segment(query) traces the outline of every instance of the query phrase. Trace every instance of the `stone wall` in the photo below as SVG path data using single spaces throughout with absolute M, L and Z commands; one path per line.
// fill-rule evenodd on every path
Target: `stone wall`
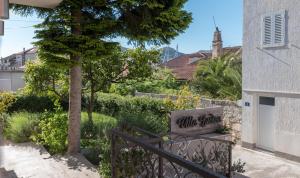
M 224 125 L 225 125 L 230 128 L 231 128 L 231 131 L 234 141 L 239 142 L 241 138 L 241 133 L 242 113 L 242 108 L 237 102 L 225 100 L 215 100 L 203 98 L 201 98 L 200 103 L 200 107 L 202 108 L 206 108 L 218 106 L 222 106 L 224 107 L 223 118 Z
M 224 125 L 232 129 L 232 135 L 235 141 L 239 142 L 241 138 L 241 133 L 242 113 L 242 108 L 238 102 L 226 100 L 217 100 L 213 99 L 201 98 L 199 102 L 200 109 L 201 108 L 207 108 L 219 106 L 223 106 L 224 108 L 224 115 L 223 117 Z M 173 100 L 177 100 L 177 96 L 171 95 L 147 93 L 137 92 L 136 91 L 135 96 L 145 96 L 162 99 L 169 97 Z

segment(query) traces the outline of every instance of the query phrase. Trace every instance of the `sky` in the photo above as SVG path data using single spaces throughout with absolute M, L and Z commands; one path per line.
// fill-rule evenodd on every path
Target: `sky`
M 213 18 L 214 17 L 217 25 L 222 32 L 223 46 L 232 46 L 241 45 L 242 41 L 242 22 L 243 18 L 242 7 L 242 0 L 188 0 L 184 8 L 186 10 L 192 13 L 193 21 L 185 31 L 185 32 L 176 37 L 169 45 L 171 47 L 176 48 L 177 44 L 180 52 L 187 53 L 192 53 L 201 50 L 206 50 L 211 49 L 211 45 L 214 31 L 215 30 Z M 5 57 L 14 53 L 22 51 L 24 47 L 27 49 L 33 46 L 31 42 L 35 42 L 34 35 L 35 30 L 32 26 L 43 21 L 34 16 L 25 18 L 17 15 L 12 12 L 10 14 L 10 19 L 5 21 L 5 35 L 0 40 L 0 56 Z M 122 46 L 127 47 L 132 47 L 127 44 L 127 40 L 119 38 L 115 40 L 120 42 Z

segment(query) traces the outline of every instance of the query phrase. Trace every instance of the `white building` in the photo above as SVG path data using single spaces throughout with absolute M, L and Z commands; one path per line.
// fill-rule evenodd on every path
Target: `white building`
M 19 69 L 18 70 L 14 69 L 7 68 L 6 70 L 0 70 L 0 92 L 3 91 L 11 91 L 15 92 L 20 89 L 24 87 L 25 86 L 24 75 L 24 71 Z
M 280 156 L 295 160 L 300 160 L 300 0 L 244 0 L 244 27 L 243 50 L 243 98 L 244 104 L 243 111 L 242 134 L 242 142 L 243 146 L 252 148 L 256 147 L 271 151 Z
M 27 49 L 26 51 L 25 47 L 22 52 L 19 52 L 6 57 L 0 59 L 0 66 L 7 67 L 11 67 L 18 68 L 24 66 L 27 61 L 34 60 L 37 58 L 37 48 L 35 47 L 33 48 Z
M 25 86 L 24 75 L 24 67 L 25 63 L 31 60 L 35 60 L 37 57 L 37 48 L 31 48 L 27 50 L 23 49 L 23 51 L 18 53 L 13 54 L 7 57 L 3 58 L 0 59 L 0 92 L 3 91 L 12 91 L 14 92 L 24 87 Z

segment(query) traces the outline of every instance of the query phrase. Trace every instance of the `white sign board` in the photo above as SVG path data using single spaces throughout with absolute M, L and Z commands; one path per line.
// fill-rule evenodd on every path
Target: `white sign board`
M 223 122 L 223 107 L 215 107 L 211 108 L 207 108 L 190 110 L 186 110 L 172 111 L 171 114 L 170 120 L 171 132 L 182 133 L 193 133 L 202 134 L 211 133 L 215 131 L 222 126 Z

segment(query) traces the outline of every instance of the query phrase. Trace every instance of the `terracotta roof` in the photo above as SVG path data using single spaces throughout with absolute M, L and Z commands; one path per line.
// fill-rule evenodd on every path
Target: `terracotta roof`
M 175 76 L 177 80 L 191 80 L 193 77 L 195 70 L 196 72 L 198 62 L 202 60 L 206 60 L 211 59 L 212 55 L 212 54 L 211 50 L 199 50 L 201 51 L 195 53 L 189 54 L 187 54 L 174 58 L 167 62 L 163 64 L 165 66 L 170 69 Z M 225 54 L 232 53 L 241 54 L 241 50 L 242 50 L 241 46 L 237 46 L 235 47 L 227 47 L 223 49 Z
M 175 58 L 165 63 L 164 66 L 165 66 L 172 70 L 172 72 L 178 80 L 191 80 L 193 76 L 193 74 L 196 70 L 199 60 L 205 60 L 209 58 L 210 57 L 209 54 L 207 54 L 198 52 L 196 53 L 183 55 Z

